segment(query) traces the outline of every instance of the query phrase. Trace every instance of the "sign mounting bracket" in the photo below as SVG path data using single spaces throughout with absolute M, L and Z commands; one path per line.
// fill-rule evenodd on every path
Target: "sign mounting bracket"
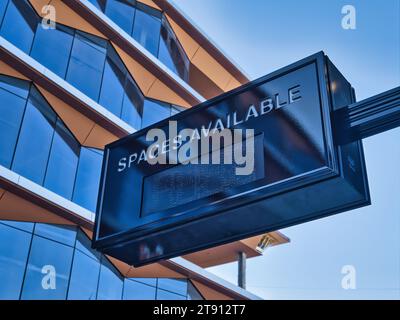
M 334 123 L 339 125 L 338 128 L 347 128 L 337 132 L 337 136 L 341 144 L 366 138 L 400 126 L 400 86 L 356 103 L 350 104 L 347 108 L 343 108 L 336 111 L 334 117 Z

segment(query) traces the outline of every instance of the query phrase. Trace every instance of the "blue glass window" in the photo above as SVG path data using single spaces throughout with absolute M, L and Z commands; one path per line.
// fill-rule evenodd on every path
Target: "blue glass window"
M 157 278 L 129 278 L 129 279 L 146 284 L 152 286 L 157 286 Z
M 175 279 L 163 278 L 159 278 L 158 281 L 158 288 L 173 292 L 181 295 L 186 296 L 187 292 L 187 280 L 185 279 Z
M 10 299 L 14 300 L 19 298 L 27 260 L 31 238 L 31 234 L 0 224 L 0 244 L 0 299 Z
M 186 296 L 182 296 L 168 291 L 163 291 L 165 290 L 158 289 L 157 292 L 157 296 L 156 300 L 186 300 Z
M 156 292 L 156 288 L 151 286 L 146 285 L 129 279 L 125 279 L 124 286 L 123 299 L 126 300 L 155 300 Z
M 74 41 L 69 65 L 66 80 L 88 96 L 96 101 L 98 101 L 104 66 L 106 55 L 106 49 L 107 41 L 81 32 L 77 31 Z
M 10 0 L 4 18 L 1 28 L 0 33 L 3 37 L 25 52 L 29 54 L 37 24 L 39 19 L 27 0 Z
M 70 246 L 74 246 L 76 237 L 77 229 L 73 226 L 59 225 L 36 223 L 35 228 L 35 234 L 45 238 L 59 242 Z
M 26 100 L 29 94 L 30 83 L 27 81 L 16 78 L 9 76 L 4 75 L 0 75 L 0 88 L 4 90 L 14 94 L 25 100 Z
M 11 226 L 18 229 L 32 233 L 31 232 L 33 231 L 34 223 L 29 222 L 11 221 L 1 220 L 0 223 L 6 225 Z
M 10 0 L 0 0 L 0 27 L 4 16 L 5 11 L 7 7 L 8 1 Z
M 121 116 L 121 111 L 124 94 L 124 84 L 127 72 L 125 68 L 114 49 L 110 45 L 107 51 L 107 56 L 100 95 L 99 103 L 106 108 L 119 117 Z
M 53 136 L 56 119 L 56 114 L 43 99 L 36 89 L 32 88 L 31 90 L 22 125 L 18 143 L 12 168 L 14 171 L 39 184 L 43 183 L 45 173 L 50 150 L 51 143 Z
M 56 29 L 44 29 L 41 24 L 38 24 L 34 41 L 31 53 L 31 56 L 36 60 L 61 77 L 64 78 L 66 73 L 72 45 L 73 42 L 74 32 L 70 29 L 61 25 L 57 24 Z
M 189 61 L 185 53 L 172 30 L 165 18 L 163 18 L 160 41 L 158 56 L 159 60 L 164 63 L 167 67 L 183 79 L 183 80 L 188 81 L 189 73 Z
M 142 112 L 143 108 L 144 98 L 139 89 L 132 78 L 128 75 L 126 81 L 125 90 L 125 94 L 123 102 L 123 106 L 122 110 L 121 119 L 130 124 L 133 128 L 137 129 L 137 130 L 141 128 L 142 118 Z
M 164 119 L 168 118 L 171 114 L 171 110 L 170 105 L 158 101 L 146 99 L 144 103 L 143 113 L 142 128 L 144 128 Z
M 75 186 L 73 198 L 73 201 L 82 206 L 94 212 L 96 208 L 98 191 L 99 187 L 101 170 L 102 162 L 102 152 L 93 149 L 85 148 L 81 148 L 81 150 L 78 168 Z
M 140 6 L 140 10 L 138 4 L 138 9 L 136 12 L 134 27 L 132 37 L 137 41 L 151 53 L 155 56 L 157 56 L 160 36 L 161 22 L 161 13 L 145 6 Z
M 95 260 L 76 250 L 74 255 L 73 264 L 68 293 L 68 299 L 73 300 L 95 300 L 97 295 L 97 287 L 99 275 L 100 265 L 99 261 Z
M 122 300 L 123 283 L 123 279 L 119 276 L 118 272 L 105 257 L 102 261 L 99 280 L 97 298 L 99 300 Z
M 89 238 L 80 230 L 78 232 L 76 244 L 76 249 L 80 250 L 80 251 L 93 259 L 98 260 L 99 260 L 101 256 L 99 252 L 93 249 L 91 249 L 91 242 Z
M 54 135 L 47 169 L 44 186 L 50 190 L 68 199 L 72 199 L 73 188 L 74 186 L 80 150 L 80 145 L 63 123 L 58 119 Z
M 135 15 L 135 0 L 107 0 L 104 12 L 105 14 L 127 33 L 131 34 L 133 26 L 133 23 Z
M 45 300 L 56 299 L 66 299 L 68 285 L 68 281 L 71 268 L 73 249 L 68 246 L 49 240 L 34 235 L 31 249 L 22 292 L 22 299 L 27 299 L 36 300 L 41 299 Z M 55 287 L 53 284 L 53 279 L 55 279 Z
M 94 5 L 99 9 L 104 12 L 105 11 L 105 7 L 106 3 L 107 0 L 87 0 L 90 2 Z
M 21 124 L 26 102 L 26 99 L 29 92 L 29 83 L 24 81 L 1 75 L 0 76 L 0 155 L 0 165 L 4 166 L 8 168 L 10 167 L 19 131 Z

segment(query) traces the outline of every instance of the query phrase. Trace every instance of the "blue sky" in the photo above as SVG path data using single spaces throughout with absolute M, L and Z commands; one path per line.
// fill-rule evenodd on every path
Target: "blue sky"
M 359 100 L 363 99 L 400 85 L 400 0 L 328 1 L 307 0 L 300 2 L 289 0 L 272 1 L 268 0 L 173 0 L 179 7 L 253 79 L 257 78 L 318 51 L 323 50 L 355 88 Z M 372 200 L 371 206 L 282 230 L 291 240 L 291 244 L 270 248 L 260 257 L 247 260 L 247 279 L 248 289 L 266 299 L 400 299 L 400 128 L 363 140 Z M 356 8 L 356 30 L 345 30 L 341 27 L 342 7 L 349 4 Z M 356 289 L 344 290 L 341 285 L 342 277 L 341 270 L 344 265 L 353 265 L 356 271 Z M 236 283 L 237 271 L 236 263 L 210 268 L 215 274 Z

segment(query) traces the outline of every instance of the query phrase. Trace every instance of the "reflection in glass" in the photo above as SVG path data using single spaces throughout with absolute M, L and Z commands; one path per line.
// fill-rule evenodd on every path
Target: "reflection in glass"
M 131 278 L 129 279 L 134 280 L 138 282 L 139 282 L 152 286 L 157 286 L 157 278 Z
M 15 154 L 15 158 L 12 166 L 12 170 L 39 184 L 43 183 L 48 158 L 56 120 L 56 115 L 53 111 L 36 90 L 32 88 L 29 98 L 24 117 Z
M 82 147 L 81 150 L 79 162 L 77 175 L 74 190 L 73 201 L 89 210 L 94 212 L 96 208 L 97 200 L 97 196 L 99 187 L 101 170 L 102 160 L 102 152 L 92 149 Z
M 132 37 L 151 53 L 155 56 L 157 56 L 158 50 L 159 40 L 160 36 L 161 22 L 158 11 L 143 7 L 142 10 L 137 9 L 135 20 L 133 32 Z M 144 10 L 149 12 L 142 11 Z
M 0 3 L 0 26 L 6 9 L 7 8 L 8 0 L 1 0 Z
M 149 126 L 159 121 L 163 120 L 171 116 L 171 110 L 170 105 L 158 101 L 146 99 L 144 103 L 143 117 L 142 124 L 142 128 L 148 127 Z
M 24 275 L 25 268 L 28 255 L 31 238 L 31 234 L 0 224 L 0 244 L 0 299 L 10 299 L 14 300 L 19 298 Z
M 114 114 L 119 117 L 121 116 L 121 111 L 122 103 L 124 95 L 124 84 L 127 71 L 113 48 L 110 45 L 107 51 L 107 57 L 103 77 L 102 85 L 100 95 L 99 103 L 110 111 Z
M 129 279 L 125 279 L 124 286 L 123 299 L 126 300 L 155 300 L 156 292 L 156 288 L 151 286 L 146 285 Z
M 70 83 L 78 88 L 89 97 L 96 101 L 98 100 L 106 54 L 106 41 L 102 39 L 77 31 L 74 41 L 69 65 L 66 80 Z
M 78 232 L 76 244 L 76 249 L 80 250 L 80 251 L 93 259 L 98 260 L 100 259 L 100 254 L 98 251 L 91 248 L 91 242 L 89 238 L 80 230 Z
M 0 31 L 0 35 L 2 36 L 24 52 L 29 54 L 37 24 L 39 19 L 27 0 L 10 0 L 8 5 Z
M 34 235 L 33 239 L 27 268 L 22 293 L 22 299 L 35 300 L 41 299 L 45 300 L 56 299 L 66 299 L 67 290 L 68 286 L 68 282 L 71 266 L 73 251 L 71 247 L 49 240 Z
M 0 75 L 0 155 L 0 165 L 4 166 L 8 168 L 10 167 L 22 119 L 29 88 L 29 83 L 6 76 Z M 25 95 L 22 97 L 17 94 L 19 94 Z
M 80 151 L 80 145 L 63 123 L 58 119 L 53 139 L 44 185 L 48 189 L 68 199 L 71 199 L 74 185 Z
M 137 130 L 141 128 L 142 118 L 142 113 L 144 98 L 139 89 L 134 81 L 131 76 L 128 75 L 125 86 L 125 94 L 123 102 L 121 118 L 123 120 L 129 124 Z
M 96 296 L 98 279 L 99 275 L 100 265 L 99 261 L 93 259 L 89 257 L 77 250 L 75 250 L 69 288 L 68 293 L 68 300 L 95 300 Z
M 135 0 L 107 0 L 106 2 L 104 13 L 120 27 L 129 34 L 131 34 L 133 26 L 133 23 L 135 15 Z
M 163 289 L 158 289 L 157 292 L 157 296 L 156 300 L 187 300 L 186 297 L 187 296 L 182 296 L 171 292 L 162 290 Z
M 76 237 L 77 228 L 73 226 L 59 225 L 39 223 L 36 223 L 35 228 L 35 234 L 45 238 L 53 240 L 70 246 L 74 246 Z
M 184 51 L 171 28 L 169 24 L 165 18 L 163 18 L 161 32 L 160 43 L 158 57 L 161 62 L 162 62 L 171 70 L 185 81 L 187 82 L 189 77 L 189 61 Z
M 0 223 L 6 225 L 11 226 L 17 229 L 18 229 L 32 233 L 34 225 L 34 223 L 28 222 L 13 221 L 5 220 L 0 220 Z
M 56 25 L 56 29 L 44 29 L 41 24 L 38 24 L 32 49 L 31 54 L 32 57 L 46 67 L 64 79 L 66 73 L 70 54 L 73 41 L 74 33 L 72 29 L 63 26 L 59 24 Z
M 102 258 L 102 262 L 100 272 L 97 297 L 98 300 L 122 300 L 123 283 L 123 279 L 119 276 L 118 272 L 111 264 L 106 258 Z
M 187 280 L 185 279 L 175 279 L 163 278 L 159 278 L 158 281 L 158 288 L 173 292 L 181 295 L 186 296 L 187 292 Z

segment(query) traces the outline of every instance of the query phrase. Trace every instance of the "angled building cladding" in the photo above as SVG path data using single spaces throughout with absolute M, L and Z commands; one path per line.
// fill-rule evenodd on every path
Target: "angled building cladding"
M 260 254 L 255 250 L 260 236 L 140 268 L 134 268 L 110 257 L 104 256 L 90 248 L 91 229 L 93 225 L 102 160 L 102 150 L 106 144 L 247 82 L 246 76 L 180 12 L 167 0 L 0 0 L 0 299 L 252 299 L 257 297 L 207 272 L 202 268 L 235 261 L 239 251 L 245 252 L 249 258 Z M 269 234 L 273 245 L 284 243 L 289 240 L 279 232 Z

